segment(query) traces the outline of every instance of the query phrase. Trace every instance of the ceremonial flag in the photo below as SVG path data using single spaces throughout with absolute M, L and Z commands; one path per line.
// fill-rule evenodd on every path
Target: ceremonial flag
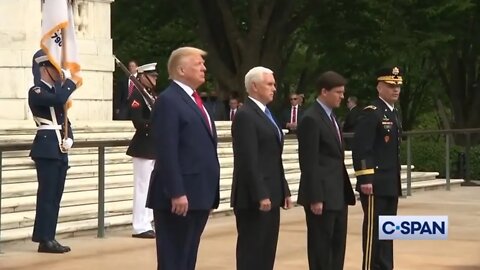
M 61 74 L 61 68 L 70 70 L 72 76 L 77 82 L 77 87 L 80 87 L 82 83 L 82 79 L 80 75 L 80 67 L 78 59 L 78 54 L 73 15 L 73 10 L 71 0 L 43 0 L 42 15 L 42 36 L 40 45 L 42 49 L 48 57 L 50 61 Z

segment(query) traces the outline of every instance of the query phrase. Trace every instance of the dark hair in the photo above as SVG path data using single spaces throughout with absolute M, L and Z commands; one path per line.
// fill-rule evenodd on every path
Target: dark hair
M 343 76 L 336 72 L 332 71 L 329 71 L 322 73 L 318 79 L 316 85 L 318 91 L 322 91 L 320 90 L 325 89 L 328 91 L 332 90 L 333 88 L 346 85 L 347 81 Z

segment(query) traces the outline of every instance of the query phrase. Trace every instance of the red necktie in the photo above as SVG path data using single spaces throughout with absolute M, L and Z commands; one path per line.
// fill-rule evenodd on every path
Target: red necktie
M 232 109 L 230 115 L 230 121 L 233 121 L 235 115 L 235 111 Z
M 131 95 L 133 91 L 134 85 L 133 81 L 129 80 L 128 93 L 128 97 L 130 97 L 130 95 Z
M 297 121 L 297 110 L 296 106 L 293 106 L 292 109 L 292 116 L 291 123 L 296 123 Z
M 194 98 L 195 102 L 201 113 L 209 128 L 210 132 L 212 132 L 210 123 L 208 119 L 207 114 L 204 108 L 202 100 L 197 91 L 194 90 L 193 94 L 192 95 Z

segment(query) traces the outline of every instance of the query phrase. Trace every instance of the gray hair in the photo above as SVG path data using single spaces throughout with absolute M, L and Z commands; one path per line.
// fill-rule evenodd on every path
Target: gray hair
M 273 74 L 273 71 L 265 67 L 261 66 L 257 66 L 249 70 L 245 76 L 245 87 L 248 94 L 250 90 L 252 83 L 257 82 L 263 80 L 263 74 Z

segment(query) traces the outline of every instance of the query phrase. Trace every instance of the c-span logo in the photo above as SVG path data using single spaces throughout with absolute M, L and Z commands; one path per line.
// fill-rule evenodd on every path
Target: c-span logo
M 448 216 L 379 216 L 379 228 L 378 228 L 380 240 L 392 240 L 396 239 L 405 240 L 445 240 L 448 236 Z

